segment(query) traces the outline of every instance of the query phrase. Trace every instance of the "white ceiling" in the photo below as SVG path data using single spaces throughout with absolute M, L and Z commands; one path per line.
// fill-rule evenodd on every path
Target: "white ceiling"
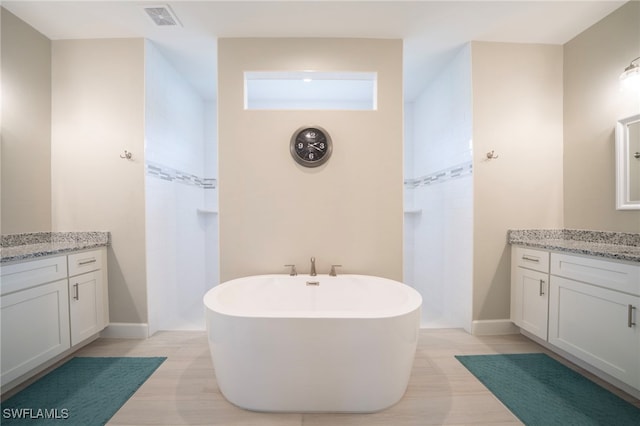
M 526 1 L 522 0 L 502 1 L 338 1 L 332 0 L 310 1 L 244 1 L 185 1 L 13 1 L 3 0 L 1 5 L 53 40 L 68 39 L 142 37 L 152 40 L 180 73 L 207 99 L 214 99 L 216 92 L 216 39 L 222 37 L 330 37 L 399 38 L 404 40 L 404 63 L 405 97 L 412 100 L 433 76 L 456 52 L 463 44 L 471 40 L 528 43 L 563 44 L 622 5 L 625 1 L 602 0 L 580 1 Z M 143 11 L 142 6 L 169 4 L 181 23 L 182 27 L 157 27 Z

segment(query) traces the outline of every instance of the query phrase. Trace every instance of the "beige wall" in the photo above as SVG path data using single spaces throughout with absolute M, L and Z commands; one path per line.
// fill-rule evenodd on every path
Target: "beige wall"
M 474 205 L 473 320 L 509 319 L 510 271 L 510 248 L 507 242 L 507 230 L 514 228 L 559 228 L 563 227 L 562 146 L 562 46 L 473 42 L 472 47 Z M 485 154 L 493 150 L 500 158 L 488 161 Z
M 50 123 L 51 103 L 51 43 L 48 39 L 5 9 L 1 9 L 1 78 L 2 96 L 1 115 L 2 128 L 0 133 L 1 143 L 1 220 L 0 227 L 2 234 L 45 231 L 51 231 L 51 188 L 50 155 L 51 127 Z
M 81 231 L 102 230 L 111 231 L 112 244 L 108 251 L 110 315 L 111 322 L 143 323 L 147 321 L 145 251 L 144 141 L 144 39 L 113 39 L 109 40 L 76 40 L 56 41 L 52 42 L 52 222 L 54 231 Z M 133 152 L 132 161 L 119 158 L 124 150 Z
M 309 256 L 316 256 L 318 273 L 328 273 L 331 264 L 342 264 L 344 273 L 359 273 L 402 279 L 402 229 L 403 155 L 402 42 L 397 40 L 331 39 L 220 39 L 218 44 L 219 170 L 221 281 L 253 274 L 285 272 L 284 264 L 296 263 L 300 273 L 309 273 Z M 324 71 L 378 71 L 378 111 L 243 111 L 243 71 L 308 70 Z M 327 129 L 333 139 L 334 149 L 332 157 L 325 165 L 314 169 L 303 168 L 295 163 L 289 152 L 289 141 L 293 132 L 302 125 L 318 125 Z
M 640 2 L 632 0 L 564 45 L 564 221 L 567 228 L 631 232 L 640 232 L 640 211 L 615 211 L 615 180 L 614 133 L 616 121 L 621 118 L 640 113 L 640 96 L 636 93 L 620 91 L 618 77 L 630 61 L 640 55 Z

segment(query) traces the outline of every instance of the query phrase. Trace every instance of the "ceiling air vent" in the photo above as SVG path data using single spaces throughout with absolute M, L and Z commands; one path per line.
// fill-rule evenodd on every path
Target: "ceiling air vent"
M 175 15 L 170 8 L 166 4 L 161 6 L 150 6 L 144 7 L 144 10 L 157 26 L 180 26 L 180 23 Z

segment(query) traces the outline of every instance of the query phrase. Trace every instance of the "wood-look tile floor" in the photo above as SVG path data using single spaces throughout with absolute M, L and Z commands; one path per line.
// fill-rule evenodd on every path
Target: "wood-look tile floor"
M 522 425 L 520 421 L 508 410 L 470 373 L 455 359 L 453 355 L 468 354 L 548 352 L 542 347 L 521 335 L 493 336 L 473 336 L 460 329 L 422 329 L 409 387 L 402 400 L 389 409 L 374 414 L 298 414 L 260 413 L 243 410 L 226 401 L 217 386 L 208 348 L 206 333 L 202 331 L 178 332 L 160 332 L 145 340 L 99 339 L 78 352 L 76 356 L 167 356 L 166 360 L 111 419 L 108 425 L 153 425 L 298 426 L 387 425 L 391 426 L 432 425 Z

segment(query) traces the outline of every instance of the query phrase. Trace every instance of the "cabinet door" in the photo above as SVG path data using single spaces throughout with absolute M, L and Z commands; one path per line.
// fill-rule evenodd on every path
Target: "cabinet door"
M 1 297 L 1 381 L 3 385 L 15 379 L 64 351 L 70 347 L 69 328 L 68 283 L 67 278 L 55 282 L 6 295 Z
M 512 306 L 514 318 L 512 319 L 516 325 L 544 340 L 547 340 L 548 308 L 548 274 L 519 267 L 516 267 L 514 275 L 515 283 L 512 284 L 512 291 L 514 291 Z
M 71 327 L 71 344 L 74 345 L 102 330 L 105 327 L 104 320 L 103 286 L 102 276 L 99 270 L 70 278 L 69 285 L 69 307 Z
M 629 385 L 640 390 L 640 335 L 638 313 L 640 297 L 598 287 L 559 277 L 551 276 L 549 324 L 549 342 Z

